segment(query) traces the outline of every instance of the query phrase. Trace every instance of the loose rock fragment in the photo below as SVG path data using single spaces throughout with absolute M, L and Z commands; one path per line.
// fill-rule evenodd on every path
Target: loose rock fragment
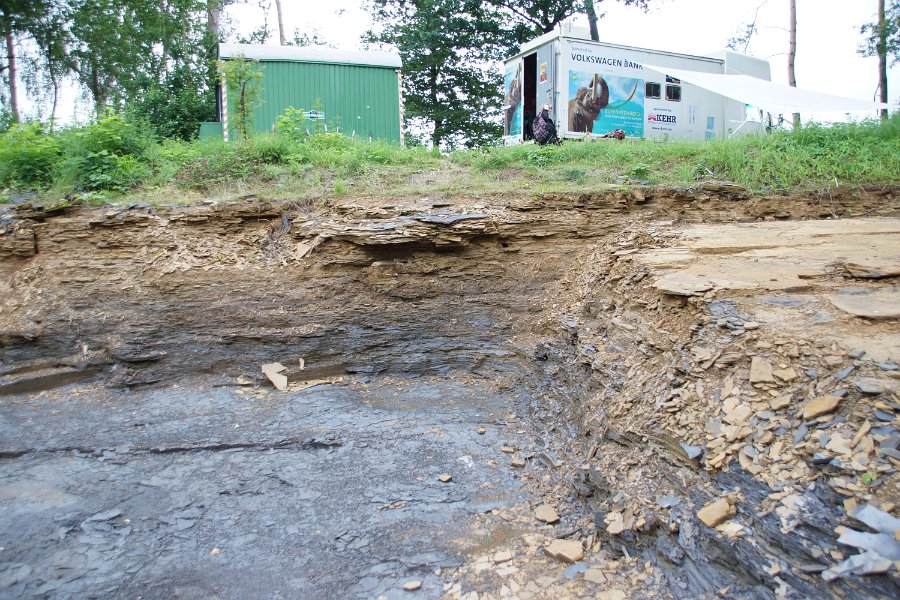
M 891 382 L 876 378 L 870 377 L 859 377 L 854 382 L 855 387 L 863 394 L 872 395 L 879 395 L 884 393 L 892 388 Z
M 422 584 L 421 581 L 416 580 L 412 580 L 407 582 L 402 586 L 405 591 L 414 591 L 420 589 Z
M 805 405 L 802 410 L 803 419 L 807 420 L 812 419 L 831 412 L 838 406 L 842 398 L 837 396 L 819 396 L 814 399 Z
M 441 474 L 436 478 L 440 481 L 446 483 L 446 482 L 450 482 L 452 480 L 452 476 L 449 474 Z
M 513 557 L 512 552 L 508 551 L 501 551 L 494 554 L 492 558 L 495 564 L 499 564 L 510 561 Z
M 548 554 L 562 561 L 574 564 L 582 559 L 584 555 L 582 544 L 580 542 L 569 540 L 554 540 L 546 549 Z
M 854 556 L 822 572 L 821 577 L 827 581 L 831 581 L 840 577 L 852 574 L 864 575 L 871 574 L 878 574 L 887 572 L 893 565 L 892 561 L 883 557 L 876 552 L 870 550 Z
M 697 514 L 698 518 L 709 527 L 713 528 L 731 516 L 736 512 L 734 506 L 729 502 L 727 498 L 722 498 L 704 506 Z
M 621 521 L 614 521 L 607 526 L 607 532 L 611 535 L 618 535 L 622 533 L 625 529 L 625 524 Z
M 537 520 L 551 524 L 558 522 L 560 518 L 559 516 L 553 507 L 547 504 L 543 504 L 536 509 L 535 514 Z
M 526 464 L 525 460 L 522 458 L 517 456 L 513 456 L 511 460 L 511 465 L 512 467 L 521 468 L 525 466 Z
M 286 370 L 286 367 L 280 363 L 277 362 L 273 363 L 268 363 L 261 366 L 262 371 L 278 390 L 282 391 L 286 390 L 288 381 L 286 376 L 280 374 L 282 371 Z
M 599 584 L 607 584 L 607 579 L 603 572 L 600 568 L 592 567 L 586 570 L 583 576 L 584 580 L 592 583 Z
M 751 361 L 750 374 L 749 379 L 751 384 L 760 383 L 775 383 L 772 366 L 767 360 L 758 356 L 754 356 Z

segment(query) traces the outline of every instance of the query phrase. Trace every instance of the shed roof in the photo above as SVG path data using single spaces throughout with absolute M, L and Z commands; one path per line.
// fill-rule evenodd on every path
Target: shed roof
M 325 47 L 314 47 L 278 46 L 243 44 L 219 44 L 219 58 L 231 58 L 239 56 L 262 61 L 285 61 L 372 66 L 392 68 L 399 68 L 403 65 L 399 54 L 393 52 L 375 51 L 353 51 L 337 50 Z

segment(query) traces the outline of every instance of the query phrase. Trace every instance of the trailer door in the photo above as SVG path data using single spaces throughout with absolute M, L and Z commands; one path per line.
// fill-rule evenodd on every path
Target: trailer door
M 558 114 L 555 99 L 555 65 L 554 46 L 551 42 L 537 49 L 537 69 L 536 106 L 538 110 L 545 104 L 551 104 L 551 115 L 556 122 Z

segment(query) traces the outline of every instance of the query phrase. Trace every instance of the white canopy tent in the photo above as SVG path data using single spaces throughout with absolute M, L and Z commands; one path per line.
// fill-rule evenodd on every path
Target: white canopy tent
M 890 108 L 887 104 L 876 102 L 853 99 L 796 88 L 741 74 L 735 75 L 728 75 L 691 71 L 644 64 L 644 67 L 689 83 L 721 95 L 756 107 L 773 114 L 786 114 L 798 112 L 837 112 L 874 111 Z

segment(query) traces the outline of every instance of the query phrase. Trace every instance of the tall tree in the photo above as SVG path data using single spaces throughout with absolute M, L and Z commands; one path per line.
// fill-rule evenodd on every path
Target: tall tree
M 598 20 L 598 16 L 595 9 L 594 0 L 584 0 L 585 10 L 588 18 L 589 26 L 590 36 L 593 41 L 599 41 Z
M 789 41 L 788 62 L 787 66 L 788 72 L 788 84 L 792 87 L 796 87 L 795 67 L 796 49 L 797 44 L 796 40 L 797 30 L 796 0 L 789 0 Z M 800 113 L 793 113 L 793 126 L 796 131 L 800 126 Z
M 501 28 L 502 18 L 490 4 L 476 0 L 372 0 L 372 17 L 383 29 L 379 32 L 368 32 L 368 42 L 390 44 L 397 48 L 403 61 L 404 98 L 407 121 L 429 129 L 428 136 L 433 148 L 452 148 L 462 144 L 473 146 L 498 137 L 501 132 L 499 121 L 502 80 L 494 64 L 501 58 L 510 40 Z
M 19 37 L 31 34 L 46 4 L 45 0 L 0 0 L 0 34 L 3 38 L 6 55 L 0 67 L 0 74 L 4 74 L 7 84 L 9 95 L 9 108 L 13 122 L 17 122 L 20 117 L 19 111 L 18 80 L 19 76 L 17 48 Z
M 285 34 L 284 22 L 282 8 L 281 0 L 275 0 L 277 16 L 279 32 L 279 37 L 280 45 L 287 45 L 287 42 Z
M 889 59 L 892 65 L 900 61 L 900 0 L 893 0 L 887 7 L 885 0 L 878 0 L 878 14 L 876 22 L 864 25 L 861 29 L 861 33 L 866 36 L 863 44 L 860 48 L 860 53 L 865 56 L 877 56 L 879 61 L 877 90 L 881 102 L 888 103 L 888 90 L 887 70 Z M 881 109 L 881 118 L 887 118 L 887 110 Z

